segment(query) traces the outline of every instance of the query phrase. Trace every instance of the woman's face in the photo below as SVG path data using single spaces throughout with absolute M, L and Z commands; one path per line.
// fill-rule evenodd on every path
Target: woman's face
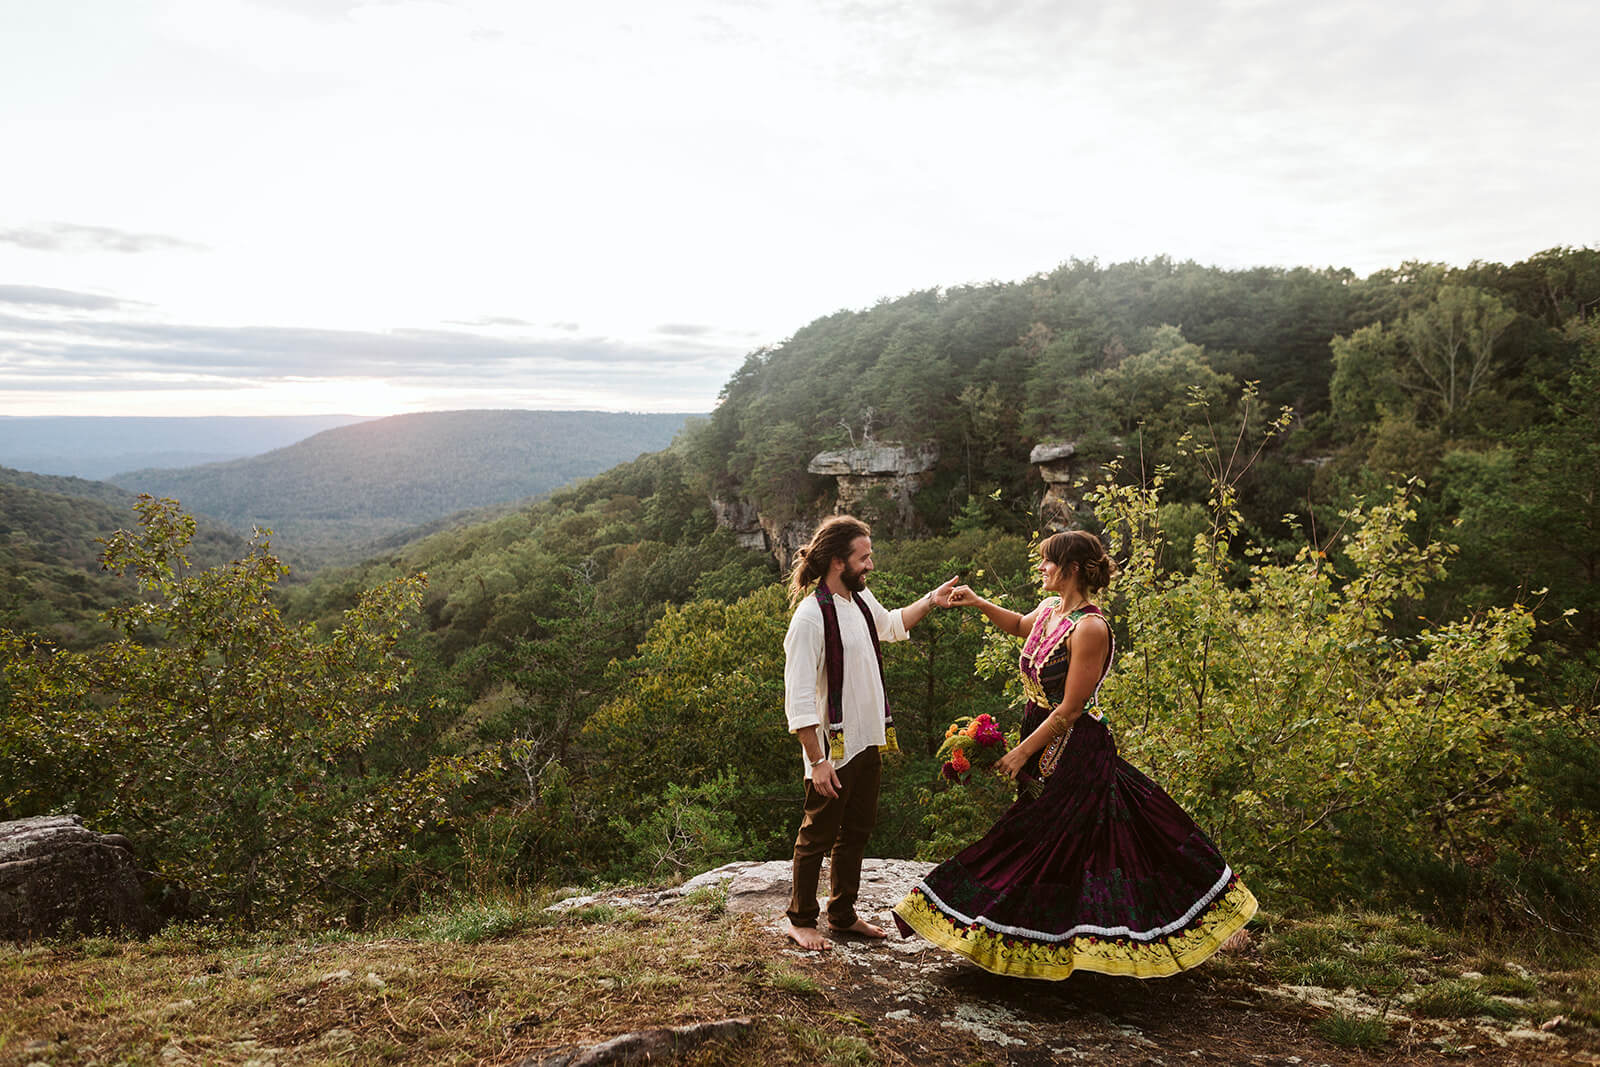
M 1071 572 L 1071 563 L 1064 568 L 1047 558 L 1041 558 L 1038 569 L 1045 590 L 1055 592 L 1064 592 L 1067 587 L 1067 579 Z

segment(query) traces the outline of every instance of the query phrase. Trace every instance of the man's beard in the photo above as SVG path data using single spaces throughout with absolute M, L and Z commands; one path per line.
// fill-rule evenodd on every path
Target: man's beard
M 845 588 L 853 593 L 859 593 L 866 588 L 868 571 L 853 571 L 846 565 L 841 575 L 841 581 Z

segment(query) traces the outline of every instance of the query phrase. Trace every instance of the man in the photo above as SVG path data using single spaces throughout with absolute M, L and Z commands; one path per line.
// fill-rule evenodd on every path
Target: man
M 786 931 L 789 938 L 808 951 L 828 950 L 832 944 L 818 929 L 817 885 L 822 858 L 831 852 L 828 922 L 833 930 L 875 938 L 885 937 L 883 929 L 859 917 L 855 909 L 866 842 L 875 822 L 881 765 L 880 748 L 897 750 L 884 687 L 880 641 L 900 641 L 936 605 L 946 607 L 955 577 L 904 608 L 888 612 L 865 587 L 873 566 L 870 528 L 858 519 L 840 515 L 825 520 L 798 557 L 790 578 L 790 601 L 794 611 L 785 639 L 786 714 L 790 731 L 799 738 L 805 761 L 805 811 L 793 851 L 792 890 Z

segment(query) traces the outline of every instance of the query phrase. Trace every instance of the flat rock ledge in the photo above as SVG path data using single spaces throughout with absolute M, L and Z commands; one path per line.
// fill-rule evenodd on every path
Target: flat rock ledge
M 731 912 L 750 914 L 776 927 L 784 921 L 791 888 L 791 864 L 789 860 L 768 861 L 736 861 L 706 872 L 667 890 L 623 890 L 569 897 L 550 906 L 547 910 L 562 911 L 600 903 L 621 907 L 648 908 L 671 904 L 698 891 L 725 888 L 727 895 L 726 908 Z M 858 913 L 878 925 L 892 923 L 890 911 L 935 864 L 910 860 L 868 858 L 863 863 Z M 820 900 L 826 900 L 829 873 L 826 860 L 819 878 Z
M 69 929 L 76 933 L 105 932 L 152 933 L 160 920 L 146 902 L 144 887 L 128 841 L 119 835 L 98 833 L 87 829 L 77 815 L 57 815 L 0 822 L 0 940 L 23 941 L 57 934 Z

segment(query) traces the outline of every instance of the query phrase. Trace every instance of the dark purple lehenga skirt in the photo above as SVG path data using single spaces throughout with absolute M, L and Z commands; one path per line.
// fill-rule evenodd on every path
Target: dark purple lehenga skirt
M 998 974 L 1061 980 L 1079 969 L 1144 978 L 1167 976 L 1201 963 L 1251 919 L 1258 904 L 1194 821 L 1154 782 L 1119 757 L 1110 731 L 1103 721 L 1087 714 L 1078 719 L 1038 797 L 1018 799 L 982 838 L 933 870 L 893 911 L 902 935 L 918 934 Z M 1043 718 L 1032 706 L 1024 722 L 1024 735 Z

